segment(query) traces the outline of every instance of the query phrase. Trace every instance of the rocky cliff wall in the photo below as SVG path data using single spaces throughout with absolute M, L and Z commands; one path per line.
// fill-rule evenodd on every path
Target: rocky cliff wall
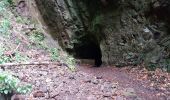
M 151 68 L 160 67 L 166 70 L 170 70 L 170 7 L 170 2 L 167 0 L 92 0 L 43 0 L 35 0 L 38 7 L 45 21 L 52 31 L 51 34 L 54 38 L 54 39 L 58 40 L 63 49 L 74 55 L 79 58 L 92 58 L 96 60 L 101 61 L 105 64 L 112 65 L 120 66 L 131 65 L 135 65 L 143 63 Z

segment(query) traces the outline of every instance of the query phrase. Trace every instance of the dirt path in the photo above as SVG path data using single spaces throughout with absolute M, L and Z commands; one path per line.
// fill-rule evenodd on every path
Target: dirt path
M 164 94 L 164 91 L 160 91 L 159 89 L 150 88 L 148 87 L 149 81 L 140 81 L 136 79 L 135 75 L 131 75 L 126 69 L 122 69 L 110 67 L 103 67 L 97 68 L 86 66 L 78 66 L 76 72 L 71 72 L 67 67 L 63 66 L 58 66 L 51 65 L 47 66 L 28 66 L 8 68 L 8 70 L 9 70 L 15 73 L 17 77 L 18 77 L 23 81 L 33 84 L 33 90 L 31 94 L 24 97 L 30 100 L 169 100 L 168 98 L 168 94 Z
M 104 78 L 102 79 L 109 80 L 111 82 L 117 82 L 123 91 L 119 90 L 121 92 L 121 96 L 123 93 L 123 97 L 124 96 L 130 100 L 132 99 L 130 95 L 131 90 L 137 96 L 134 96 L 134 99 L 136 100 L 136 97 L 139 97 L 145 100 L 160 100 L 167 97 L 159 96 L 158 95 L 159 93 L 163 93 L 164 91 L 157 89 L 152 89 L 154 88 L 147 86 L 150 84 L 149 80 L 138 80 L 136 76 L 135 78 L 135 75 L 131 75 L 127 69 L 123 68 L 107 67 L 103 67 L 97 68 L 84 66 L 80 66 L 79 69 L 82 70 L 87 73 L 91 74 L 95 76 L 99 76 Z M 129 95 L 128 97 L 128 93 L 129 91 Z M 127 91 L 127 95 L 126 93 Z

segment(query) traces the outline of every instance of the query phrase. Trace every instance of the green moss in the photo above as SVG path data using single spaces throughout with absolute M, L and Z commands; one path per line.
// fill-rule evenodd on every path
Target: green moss
M 100 27 L 102 24 L 103 16 L 101 15 L 96 15 L 96 17 L 92 20 L 92 24 L 91 28 L 92 32 L 99 33 L 100 31 Z

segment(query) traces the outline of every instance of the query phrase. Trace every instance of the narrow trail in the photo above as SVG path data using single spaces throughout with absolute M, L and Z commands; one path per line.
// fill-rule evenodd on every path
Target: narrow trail
M 124 68 L 106 67 L 99 67 L 99 68 L 88 66 L 83 65 L 79 66 L 77 66 L 77 71 L 73 72 L 68 69 L 67 67 L 63 66 L 50 65 L 46 66 L 44 65 L 40 65 L 42 66 L 26 66 L 10 67 L 5 70 L 7 70 L 12 72 L 20 79 L 24 82 L 30 83 L 33 85 L 33 89 L 31 93 L 24 96 L 27 100 L 169 100 L 168 94 L 163 95 L 164 91 L 160 91 L 159 89 L 151 88 L 150 89 L 149 81 L 139 80 L 136 78 L 136 74 L 131 74 L 128 70 Z
M 140 98 L 144 97 L 145 99 L 146 100 L 159 100 L 159 98 L 155 95 L 162 91 L 157 90 L 153 90 L 147 87 L 149 85 L 149 81 L 141 81 L 137 80 L 137 78 L 136 77 L 129 74 L 127 70 L 122 68 L 121 70 L 121 68 L 109 67 L 102 67 L 98 68 L 86 66 L 84 65 L 85 66 L 81 66 L 77 67 L 80 68 L 78 69 L 89 74 L 91 74 L 95 76 L 103 77 L 103 79 L 104 79 L 111 82 L 117 82 L 122 89 L 125 88 L 123 89 L 129 88 L 133 88 L 135 91 L 137 96 L 142 97 Z

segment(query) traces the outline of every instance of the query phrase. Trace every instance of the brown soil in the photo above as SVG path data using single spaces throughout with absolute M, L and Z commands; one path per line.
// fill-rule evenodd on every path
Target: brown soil
M 77 71 L 75 72 L 70 71 L 67 67 L 63 66 L 47 65 L 49 66 L 40 65 L 42 66 L 32 66 L 14 67 L 6 69 L 9 70 L 15 73 L 17 77 L 19 77 L 22 81 L 30 83 L 33 85 L 33 90 L 31 94 L 24 96 L 29 100 L 169 100 L 170 91 L 169 88 L 150 86 L 151 81 L 149 81 L 147 77 L 147 79 L 138 79 L 139 71 L 136 73 L 128 68 L 103 67 L 96 68 L 89 65 L 85 65 L 77 66 Z M 163 84 L 169 84 L 169 82 L 168 77 L 166 77 L 166 83 Z

